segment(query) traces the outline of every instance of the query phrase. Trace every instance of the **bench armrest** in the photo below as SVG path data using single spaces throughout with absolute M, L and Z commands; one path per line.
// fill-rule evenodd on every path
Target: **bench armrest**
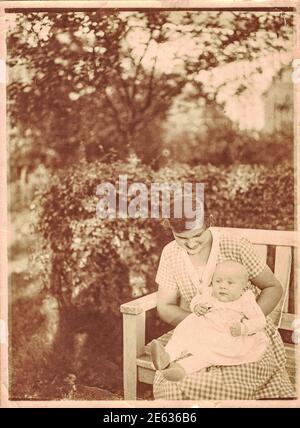
M 149 294 L 128 302 L 121 305 L 120 308 L 121 313 L 125 314 L 136 315 L 140 314 L 156 307 L 157 305 L 157 292 L 154 292 Z
M 137 364 L 136 359 L 145 352 L 145 333 L 146 311 L 155 308 L 157 305 L 157 292 L 154 292 L 131 301 L 120 306 L 120 310 L 123 315 L 123 359 L 124 375 L 123 379 L 124 385 L 124 400 L 136 400 L 136 388 L 138 377 Z

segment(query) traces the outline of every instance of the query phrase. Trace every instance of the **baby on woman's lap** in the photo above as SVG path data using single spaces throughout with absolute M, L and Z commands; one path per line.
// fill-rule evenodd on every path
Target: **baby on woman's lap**
M 164 347 L 155 339 L 151 344 L 151 353 L 153 363 L 156 369 L 161 371 L 166 379 L 172 381 L 180 381 L 187 375 L 214 365 L 221 366 L 229 366 L 255 362 L 260 360 L 268 347 L 269 341 L 264 329 L 266 322 L 265 316 L 256 301 L 253 293 L 247 287 L 249 279 L 247 271 L 244 266 L 235 261 L 225 261 L 217 264 L 212 281 L 212 286 L 202 289 L 192 300 L 190 306 L 192 312 L 176 327 L 168 344 Z M 183 353 L 189 355 L 181 358 Z

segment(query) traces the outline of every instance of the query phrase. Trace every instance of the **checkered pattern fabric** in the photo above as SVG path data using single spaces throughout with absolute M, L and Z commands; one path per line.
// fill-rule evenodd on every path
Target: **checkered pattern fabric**
M 189 303 L 196 293 L 196 289 L 190 277 L 185 265 L 183 254 L 185 250 L 178 245 L 176 241 L 172 241 L 165 246 L 162 252 L 156 278 L 156 282 L 162 287 L 172 288 Z M 267 264 L 256 254 L 252 245 L 248 239 L 241 237 L 232 237 L 224 234 L 220 236 L 219 251 L 217 261 L 219 263 L 228 260 L 234 260 L 244 265 L 248 272 L 250 279 L 255 277 L 262 272 Z
M 160 372 L 156 373 L 154 381 L 154 399 L 181 400 L 211 400 L 284 398 L 291 398 L 295 396 L 294 390 L 289 380 L 285 367 L 286 360 L 284 346 L 280 336 L 271 320 L 267 319 L 266 331 L 270 339 L 270 345 L 262 359 L 258 362 L 236 366 L 211 367 L 203 371 L 186 376 L 181 382 L 170 382 L 165 380 Z M 182 252 L 185 251 L 173 241 L 163 249 L 156 278 L 156 282 L 162 287 L 168 287 L 172 288 L 189 303 L 197 292 L 186 269 Z M 229 260 L 237 261 L 245 266 L 251 279 L 260 274 L 266 266 L 265 262 L 256 254 L 250 241 L 245 238 L 233 237 L 226 235 L 220 235 L 218 262 Z M 254 291 L 257 287 L 252 286 Z
M 159 371 L 155 375 L 153 390 L 155 399 L 176 400 L 230 400 L 234 399 L 245 400 L 270 399 L 279 398 L 295 398 L 295 392 L 288 377 L 285 367 L 285 353 L 283 344 L 280 336 L 269 317 L 267 320 L 266 332 L 270 339 L 271 343 L 262 359 L 258 362 L 236 366 L 214 366 L 197 373 L 187 376 L 180 382 L 172 382 L 165 380 Z

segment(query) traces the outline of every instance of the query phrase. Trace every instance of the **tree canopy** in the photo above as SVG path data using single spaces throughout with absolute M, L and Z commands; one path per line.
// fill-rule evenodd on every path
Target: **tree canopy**
M 7 39 L 8 64 L 10 68 L 10 82 L 8 86 L 8 109 L 12 134 L 12 152 L 16 140 L 22 138 L 26 147 L 22 154 L 33 164 L 33 159 L 58 166 L 82 156 L 82 146 L 88 159 L 99 159 L 112 155 L 122 158 L 133 152 L 138 154 L 147 164 L 161 155 L 162 148 L 160 128 L 175 98 L 183 92 L 187 84 L 192 85 L 192 97 L 202 98 L 208 103 L 215 103 L 218 87 L 208 90 L 198 76 L 201 71 L 210 70 L 224 64 L 240 60 L 252 61 L 271 52 L 285 52 L 291 48 L 293 13 L 283 12 L 207 12 L 164 11 L 130 12 L 97 10 L 89 12 L 59 12 L 19 13 L 14 15 Z M 255 72 L 261 73 L 258 66 Z

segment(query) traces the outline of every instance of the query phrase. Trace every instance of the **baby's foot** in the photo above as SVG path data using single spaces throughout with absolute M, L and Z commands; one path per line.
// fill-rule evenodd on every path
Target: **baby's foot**
M 177 363 L 171 363 L 169 367 L 163 370 L 162 369 L 162 374 L 166 380 L 177 382 L 175 381 L 180 381 L 186 376 L 186 372 L 185 371 L 181 365 Z
M 151 355 L 154 366 L 157 370 L 162 370 L 166 368 L 170 363 L 170 357 L 169 355 L 159 341 L 155 340 L 154 339 L 151 343 Z

